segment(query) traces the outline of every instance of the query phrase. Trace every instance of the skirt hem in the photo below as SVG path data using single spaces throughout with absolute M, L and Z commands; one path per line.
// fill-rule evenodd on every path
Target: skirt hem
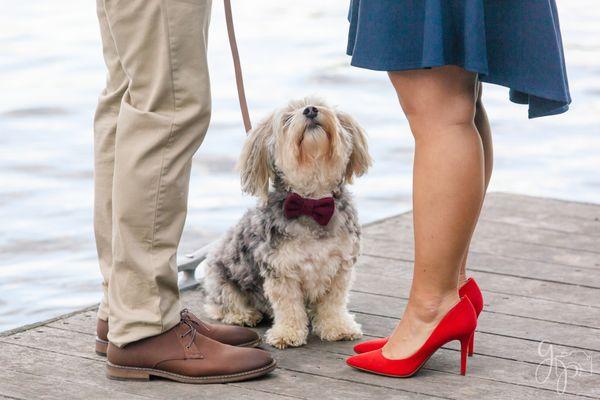
M 530 119 L 564 113 L 569 110 L 570 99 L 565 99 L 558 93 L 552 93 L 546 91 L 517 87 L 499 79 L 490 79 L 486 65 L 470 63 L 437 61 L 431 62 L 411 62 L 378 64 L 370 62 L 368 63 L 363 63 L 352 58 L 350 64 L 355 67 L 372 70 L 389 72 L 422 69 L 440 67 L 448 65 L 452 65 L 460 67 L 470 72 L 477 73 L 480 77 L 481 81 L 501 86 L 536 97 L 553 101 L 566 103 L 559 107 L 541 112 L 528 109 L 528 118 Z M 518 104 L 529 105 L 529 102 L 521 102 L 510 99 L 513 103 Z M 351 51 L 347 54 L 352 56 Z
M 362 63 L 352 58 L 350 64 L 355 67 L 379 71 L 384 71 L 388 72 L 399 71 L 440 67 L 450 65 L 458 66 L 468 71 L 484 75 L 488 73 L 487 65 L 464 62 L 430 61 L 432 62 L 412 62 L 394 63 L 392 68 L 390 65 L 368 63 Z

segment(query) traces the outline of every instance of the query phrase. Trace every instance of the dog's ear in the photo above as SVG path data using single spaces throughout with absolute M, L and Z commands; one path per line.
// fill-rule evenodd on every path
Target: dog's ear
M 346 181 L 351 184 L 354 176 L 360 176 L 364 174 L 372 164 L 372 160 L 368 150 L 368 145 L 365 132 L 355 119 L 346 113 L 338 111 L 337 114 L 338 119 L 343 129 L 350 133 L 352 144 L 352 149 L 345 175 Z
M 258 196 L 264 199 L 268 195 L 269 179 L 271 174 L 270 167 L 268 142 L 273 133 L 273 121 L 274 115 L 272 114 L 263 120 L 253 129 L 249 132 L 248 137 L 243 147 L 238 166 L 240 171 L 242 191 L 252 195 Z

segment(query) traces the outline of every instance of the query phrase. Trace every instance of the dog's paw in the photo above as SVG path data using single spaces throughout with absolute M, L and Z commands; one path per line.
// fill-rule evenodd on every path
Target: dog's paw
M 354 319 L 350 314 L 342 318 L 339 318 L 317 321 L 313 323 L 313 332 L 321 338 L 321 340 L 328 341 L 355 340 L 362 337 L 362 332 L 360 324 L 356 323 Z
M 212 303 L 206 303 L 204 306 L 204 310 L 208 317 L 214 320 L 222 320 L 224 315 L 223 308 L 220 306 L 216 304 Z
M 245 311 L 229 312 L 225 312 L 221 319 L 222 322 L 228 324 L 253 327 L 257 325 L 261 321 L 263 317 L 262 313 L 256 310 L 243 310 Z
M 287 347 L 297 347 L 306 344 L 308 334 L 308 330 L 304 328 L 281 326 L 274 326 L 266 332 L 265 338 L 265 342 L 270 345 L 279 349 L 283 349 Z

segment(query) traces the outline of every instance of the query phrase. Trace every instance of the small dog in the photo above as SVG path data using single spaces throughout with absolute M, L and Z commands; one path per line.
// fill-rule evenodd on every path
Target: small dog
M 306 344 L 310 320 L 313 332 L 323 340 L 331 341 L 356 339 L 362 336 L 361 329 L 347 309 L 348 294 L 352 280 L 353 268 L 360 251 L 360 228 L 351 197 L 344 185 L 366 172 L 371 163 L 364 131 L 352 117 L 328 106 L 322 100 L 307 98 L 290 102 L 286 107 L 271 114 L 252 131 L 243 148 L 239 165 L 243 191 L 262 198 L 258 206 L 247 211 L 238 224 L 229 230 L 208 256 L 205 265 L 204 289 L 207 295 L 206 310 L 210 317 L 232 324 L 254 326 L 266 315 L 274 319 L 273 326 L 266 333 L 265 341 L 278 349 Z

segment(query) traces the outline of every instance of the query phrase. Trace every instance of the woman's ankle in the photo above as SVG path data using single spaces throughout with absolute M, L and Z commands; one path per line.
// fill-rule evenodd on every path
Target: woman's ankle
M 460 288 L 466 283 L 468 279 L 466 273 L 466 271 L 462 271 L 459 273 L 458 284 L 458 288 Z
M 452 307 L 460 300 L 456 290 L 438 294 L 426 293 L 421 294 L 412 292 L 407 305 L 407 311 L 410 310 L 410 314 L 415 318 L 425 323 L 437 322 Z

